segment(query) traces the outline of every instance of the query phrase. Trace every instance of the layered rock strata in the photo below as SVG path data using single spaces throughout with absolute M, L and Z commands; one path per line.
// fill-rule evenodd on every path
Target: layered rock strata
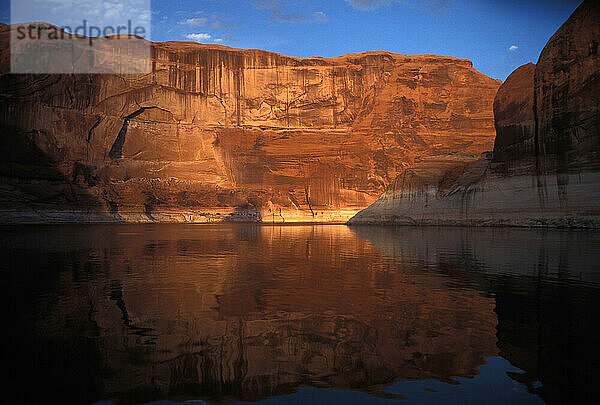
M 600 37 L 600 5 L 596 2 L 584 2 L 550 40 L 542 52 L 537 65 L 528 64 L 517 69 L 500 88 L 494 103 L 495 124 L 497 133 L 493 155 L 485 155 L 475 164 L 465 166 L 463 162 L 456 164 L 437 165 L 436 174 L 421 175 L 432 163 L 426 163 L 406 169 L 375 203 L 352 218 L 351 223 L 442 224 L 453 225 L 490 225 L 600 227 L 600 57 L 598 53 L 598 41 Z
M 491 148 L 493 136 L 492 101 L 500 83 L 476 71 L 468 60 L 432 55 L 407 56 L 385 52 L 368 52 L 333 58 L 298 58 L 257 50 L 245 50 L 186 42 L 152 43 L 152 72 L 145 75 L 58 75 L 8 74 L 8 39 L 11 27 L 2 25 L 2 74 L 0 78 L 0 118 L 4 162 L 1 167 L 0 220 L 13 222 L 80 221 L 193 221 L 343 222 L 374 201 L 403 169 L 424 158 L 460 152 L 474 156 Z

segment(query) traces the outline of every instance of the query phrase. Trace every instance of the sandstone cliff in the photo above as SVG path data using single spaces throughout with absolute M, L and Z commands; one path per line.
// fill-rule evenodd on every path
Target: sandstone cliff
M 497 133 L 493 155 L 485 155 L 476 163 L 467 166 L 463 162 L 438 164 L 434 176 L 427 163 L 414 166 L 404 171 L 375 203 L 352 218 L 351 223 L 447 224 L 480 225 L 557 226 L 600 227 L 600 56 L 598 52 L 598 41 L 600 37 L 600 4 L 590 1 L 582 4 L 548 42 L 536 65 L 528 64 L 517 69 L 500 88 L 494 103 L 495 124 Z
M 404 168 L 429 156 L 447 156 L 460 152 L 468 160 L 491 148 L 493 136 L 492 101 L 500 83 L 476 71 L 468 60 L 432 55 L 407 56 L 385 52 L 368 52 L 333 58 L 298 58 L 257 50 L 245 50 L 186 42 L 152 43 L 152 73 L 144 75 L 8 75 L 8 48 L 9 26 L 1 26 L 0 124 L 2 133 L 2 148 L 0 217 L 4 221 L 211 221 L 215 220 L 288 221 L 344 221 L 374 201 Z

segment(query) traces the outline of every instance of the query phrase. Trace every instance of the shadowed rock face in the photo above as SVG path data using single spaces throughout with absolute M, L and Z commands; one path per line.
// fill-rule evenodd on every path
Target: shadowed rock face
M 513 72 L 499 90 L 494 103 L 494 110 L 497 133 L 494 149 L 494 163 L 508 163 L 509 169 L 519 169 L 527 159 L 536 158 L 535 173 L 566 173 L 570 171 L 595 170 L 599 169 L 600 137 L 599 96 L 600 82 L 600 57 L 598 50 L 600 31 L 600 5 L 594 1 L 584 3 L 552 37 L 542 52 L 537 65 L 529 64 L 522 66 Z
M 535 155 L 535 125 L 533 107 L 533 86 L 536 64 L 528 63 L 515 70 L 507 79 L 499 89 L 494 101 L 494 116 L 497 136 L 494 145 L 493 162 L 499 162 L 514 161 Z
M 470 166 L 461 161 L 438 165 L 434 175 L 420 175 L 426 168 L 422 164 L 413 166 L 404 172 L 373 205 L 351 219 L 351 223 L 390 222 L 394 223 L 427 224 L 556 226 L 600 227 L 600 56 L 598 52 L 598 39 L 600 35 L 600 3 L 591 1 L 583 3 L 554 35 L 543 50 L 537 64 L 524 65 L 511 74 L 499 90 L 494 103 L 495 124 L 497 133 L 493 157 L 487 156 Z
M 584 2 L 561 28 L 554 34 L 541 54 L 535 72 L 534 95 L 534 113 L 537 127 L 536 131 L 538 152 L 544 158 L 542 170 L 562 173 L 600 168 L 600 2 L 593 0 Z
M 256 50 L 244 50 L 185 42 L 152 43 L 152 74 L 142 75 L 5 75 L 0 76 L 1 120 L 12 128 L 14 136 L 29 138 L 73 184 L 84 188 L 102 204 L 101 211 L 79 201 L 66 206 L 42 200 L 34 207 L 17 199 L 1 206 L 4 211 L 39 212 L 29 220 L 82 219 L 75 211 L 108 212 L 114 220 L 143 221 L 261 220 L 266 221 L 343 221 L 372 202 L 404 168 L 424 157 L 462 152 L 471 157 L 490 149 L 493 135 L 492 100 L 500 83 L 474 70 L 470 61 L 449 57 L 429 55 L 406 56 L 384 52 L 370 52 L 333 58 L 297 58 Z M 7 70 L 9 26 L 2 26 L 4 74 Z M 6 188 L 29 178 L 26 173 L 19 180 L 3 175 Z M 24 170 L 33 163 L 22 161 Z

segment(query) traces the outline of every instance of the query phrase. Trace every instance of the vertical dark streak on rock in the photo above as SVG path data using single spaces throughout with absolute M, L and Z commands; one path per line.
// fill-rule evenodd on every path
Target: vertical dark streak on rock
M 304 188 L 306 201 L 310 211 L 313 217 L 315 216 L 315 214 L 312 208 L 310 201 L 310 186 L 306 185 L 305 186 Z
M 125 118 L 123 125 L 120 130 L 109 152 L 109 157 L 112 159 L 118 159 L 122 158 L 122 150 L 125 142 L 126 134 L 129 123 L 129 119 Z
M 238 69 L 234 71 L 235 101 L 236 99 L 236 124 L 238 127 L 241 126 L 241 81 L 240 76 L 241 74 L 239 69 Z
M 333 124 L 334 128 L 337 128 L 338 123 L 337 110 L 337 105 L 336 100 L 337 102 L 336 87 L 335 77 L 336 75 L 335 68 L 336 67 L 332 66 L 331 74 L 332 84 L 332 108 Z
M 541 209 L 544 209 L 546 198 L 546 189 L 543 165 L 541 153 L 539 131 L 538 102 L 538 97 L 539 85 L 537 71 L 534 75 L 533 98 L 534 133 L 534 143 L 535 165 L 535 171 L 537 191 L 538 198 Z
M 101 122 L 102 120 L 102 116 L 98 117 L 96 121 L 90 129 L 89 129 L 87 137 L 87 142 L 89 143 L 91 140 L 91 138 L 95 129 L 96 129 Z
M 140 115 L 147 110 L 158 109 L 164 111 L 168 111 L 159 107 L 143 107 L 130 114 L 124 117 L 124 122 L 122 127 L 110 150 L 109 155 L 110 159 L 118 159 L 122 158 L 122 152 L 124 144 L 126 139 L 126 135 L 128 127 L 130 120 Z

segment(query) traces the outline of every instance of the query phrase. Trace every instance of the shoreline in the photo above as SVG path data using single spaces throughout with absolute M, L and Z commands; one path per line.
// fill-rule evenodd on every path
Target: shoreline
M 233 224 L 246 225 L 277 226 L 344 225 L 350 227 L 386 227 L 431 228 L 437 227 L 450 228 L 492 228 L 574 230 L 600 230 L 600 221 L 596 218 L 586 218 L 570 216 L 564 217 L 530 217 L 515 219 L 482 218 L 478 219 L 442 219 L 414 221 L 399 217 L 392 220 L 380 221 L 375 220 L 367 221 L 334 220 L 328 221 L 291 220 L 289 221 L 247 220 L 247 216 L 234 220 L 225 216 L 220 220 L 212 220 L 198 214 L 182 213 L 155 213 L 151 219 L 142 214 L 115 215 L 106 213 L 66 211 L 44 211 L 34 212 L 0 211 L 0 226 L 55 225 L 204 225 L 229 225 Z
M 100 212 L 68 210 L 54 211 L 47 210 L 31 211 L 0 210 L 0 225 L 99 225 L 122 224 L 195 224 L 201 225 L 226 224 L 294 225 L 345 225 L 356 214 L 357 210 L 349 211 L 342 211 L 320 212 L 322 220 L 315 220 L 313 216 L 302 212 L 298 213 L 285 213 L 274 215 L 270 214 L 264 215 L 259 212 L 239 212 L 224 210 L 218 213 L 195 212 L 181 211 L 155 211 L 150 214 L 135 212 L 113 214 Z

